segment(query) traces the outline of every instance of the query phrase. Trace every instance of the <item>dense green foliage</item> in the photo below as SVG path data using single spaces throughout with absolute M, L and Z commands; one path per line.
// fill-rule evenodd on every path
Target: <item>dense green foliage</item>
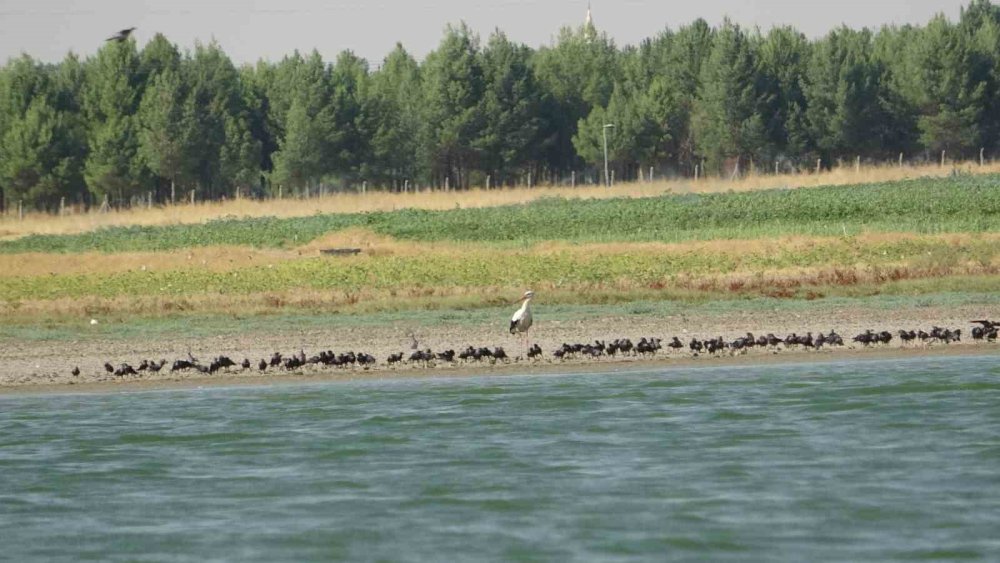
M 224 244 L 263 247 L 297 247 L 326 233 L 357 226 L 402 239 L 426 241 L 460 241 L 522 244 L 547 240 L 581 241 L 671 241 L 721 238 L 730 239 L 797 234 L 836 235 L 866 231 L 933 233 L 1000 231 L 1000 176 L 988 175 L 904 181 L 878 184 L 771 190 L 735 193 L 665 195 L 657 198 L 585 200 L 549 199 L 523 205 L 440 211 L 410 210 L 356 214 L 331 214 L 292 218 L 236 218 L 217 220 L 204 224 L 149 227 L 114 227 L 76 235 L 34 235 L 0 243 L 0 252 L 115 252 L 164 250 Z
M 405 183 L 463 188 L 471 185 L 564 182 L 576 170 L 580 181 L 597 179 L 605 142 L 617 179 L 630 179 L 651 166 L 663 174 L 691 174 L 697 163 L 727 175 L 750 167 L 813 168 L 818 157 L 830 167 L 839 159 L 883 160 L 904 152 L 916 159 L 976 157 L 982 147 L 994 156 L 1000 148 L 1000 8 L 985 0 L 972 0 L 956 23 L 939 15 L 926 25 L 856 30 L 840 27 L 814 42 L 788 26 L 761 33 L 726 21 L 714 30 L 701 20 L 621 49 L 591 24 L 563 29 L 552 44 L 536 49 L 512 42 L 499 30 L 483 41 L 464 24 L 447 27 L 439 47 L 419 63 L 399 45 L 376 69 L 348 51 L 327 62 L 316 51 L 237 69 L 217 45 L 199 45 L 184 54 L 160 34 L 140 49 L 133 40 L 108 43 L 84 61 L 71 54 L 59 64 L 43 64 L 25 54 L 0 69 L 0 203 L 20 200 L 37 209 L 53 209 L 60 201 L 127 204 L 152 192 L 157 202 L 181 198 L 194 189 L 199 199 L 216 199 L 236 193 L 298 192 L 345 188 L 366 181 L 373 187 L 400 189 Z

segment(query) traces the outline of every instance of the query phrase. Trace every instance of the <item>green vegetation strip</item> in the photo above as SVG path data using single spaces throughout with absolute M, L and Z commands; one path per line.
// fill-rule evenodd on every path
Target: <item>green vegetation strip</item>
M 210 245 L 248 245 L 256 247 L 296 247 L 328 233 L 351 227 L 364 227 L 385 235 L 408 240 L 510 243 L 529 243 L 547 240 L 590 242 L 635 241 L 669 241 L 752 238 L 789 235 L 843 235 L 865 231 L 927 233 L 1000 231 L 1000 175 L 963 176 L 940 179 L 923 179 L 875 184 L 708 194 L 676 194 L 653 198 L 589 200 L 546 199 L 523 205 L 441 211 L 412 210 L 355 214 L 332 214 L 283 219 L 271 218 L 222 219 L 195 225 L 108 228 L 76 235 L 35 235 L 0 243 L 0 253 L 163 251 Z
M 92 326 L 77 317 L 46 321 L 8 322 L 0 326 L 0 339 L 30 340 L 81 341 L 96 339 L 132 339 L 159 338 L 181 334 L 194 337 L 259 333 L 273 334 L 300 333 L 305 330 L 375 326 L 414 326 L 423 329 L 438 325 L 496 325 L 498 334 L 505 334 L 509 308 L 487 307 L 469 310 L 418 310 L 379 312 L 356 315 L 303 312 L 281 313 L 234 318 L 230 315 L 188 313 L 163 316 L 139 317 L 133 316 Z M 534 305 L 539 322 L 566 321 L 613 317 L 663 318 L 674 317 L 673 325 L 665 322 L 664 327 L 676 326 L 676 316 L 707 317 L 737 313 L 742 314 L 786 312 L 799 314 L 805 318 L 822 318 L 852 307 L 896 313 L 909 308 L 980 306 L 986 310 L 1000 305 L 1000 291 L 958 290 L 919 295 L 890 294 L 856 297 L 834 297 L 812 300 L 777 299 L 769 298 L 707 300 L 699 302 L 663 300 L 592 304 L 555 304 L 542 301 Z
M 654 252 L 627 250 L 616 252 L 566 251 L 551 253 L 477 251 L 457 256 L 437 252 L 423 256 L 397 256 L 300 259 L 265 267 L 242 268 L 221 272 L 197 269 L 161 271 L 131 271 L 123 273 L 0 278 L 0 294 L 7 300 L 131 296 L 177 296 L 210 293 L 237 295 L 300 288 L 345 291 L 464 287 L 592 285 L 606 286 L 620 280 L 638 286 L 661 284 L 678 275 L 705 275 L 739 272 L 765 272 L 798 267 L 877 267 L 903 264 L 927 270 L 944 270 L 968 264 L 990 267 L 1000 261 L 1000 245 L 990 238 L 972 238 L 960 243 L 950 243 L 938 238 L 899 239 L 875 243 L 858 238 L 829 238 L 818 244 L 789 246 L 760 244 L 748 250 Z

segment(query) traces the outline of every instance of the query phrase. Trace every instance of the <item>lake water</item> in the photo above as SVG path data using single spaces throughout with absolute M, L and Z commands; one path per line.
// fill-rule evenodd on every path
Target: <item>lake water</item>
M 389 380 L 96 394 L 0 396 L 0 558 L 12 561 L 405 560 L 781 560 L 792 561 L 979 558 L 1000 561 L 1000 355 L 771 366 L 670 369 L 624 373 Z

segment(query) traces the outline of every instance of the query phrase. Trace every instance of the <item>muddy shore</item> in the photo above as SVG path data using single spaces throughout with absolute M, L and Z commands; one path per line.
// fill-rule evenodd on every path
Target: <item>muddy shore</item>
M 826 361 L 965 354 L 1000 354 L 1000 344 L 972 341 L 970 319 L 1000 317 L 1000 311 L 985 311 L 977 307 L 916 307 L 892 311 L 853 307 L 823 312 L 822 319 L 801 313 L 723 313 L 695 318 L 681 315 L 609 317 L 556 321 L 540 320 L 532 329 L 529 341 L 540 345 L 544 353 L 539 360 L 524 360 L 521 340 L 505 333 L 501 322 L 486 325 L 446 324 L 424 327 L 411 323 L 323 329 L 239 332 L 196 338 L 180 334 L 159 338 L 91 338 L 61 342 L 8 338 L 0 340 L 0 393 L 162 388 L 166 387 L 412 377 L 456 377 L 489 374 L 506 374 L 614 371 L 646 367 L 693 366 Z M 675 335 L 684 342 L 721 336 L 728 341 L 750 332 L 756 334 L 825 333 L 835 329 L 847 341 L 847 346 L 805 350 L 800 347 L 755 348 L 744 353 L 694 354 L 687 348 L 675 351 L 665 347 L 652 357 L 623 356 L 558 360 L 550 353 L 564 343 L 583 343 L 620 338 L 658 337 L 666 342 Z M 287 356 L 301 350 L 310 356 L 323 350 L 364 352 L 374 355 L 379 363 L 368 369 L 308 365 L 290 372 L 278 367 L 259 372 L 256 363 L 277 351 Z M 413 340 L 412 332 L 421 347 L 437 351 L 475 346 L 503 347 L 514 360 L 507 362 L 437 362 L 429 367 L 422 363 L 386 365 L 388 354 L 402 352 L 408 357 Z M 890 344 L 866 347 L 850 342 L 850 338 L 865 330 L 929 330 L 934 326 L 963 330 L 962 342 L 947 344 L 936 342 L 902 344 L 897 337 Z M 255 367 L 249 370 L 233 368 L 207 375 L 193 370 L 169 372 L 169 365 L 176 359 L 187 358 L 189 353 L 206 364 L 217 355 L 227 355 L 238 363 L 247 357 Z M 158 373 L 142 372 L 140 376 L 117 377 L 104 371 L 104 363 L 137 365 L 143 359 L 168 361 L 167 367 Z M 72 376 L 73 367 L 79 367 L 80 375 Z

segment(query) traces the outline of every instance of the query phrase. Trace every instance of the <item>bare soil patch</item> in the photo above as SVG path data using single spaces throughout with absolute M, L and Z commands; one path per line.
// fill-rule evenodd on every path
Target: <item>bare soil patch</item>
M 541 346 L 545 355 L 538 361 L 518 358 L 511 362 L 469 364 L 438 362 L 428 366 L 421 363 L 387 366 L 386 359 L 391 353 L 411 354 L 412 333 L 421 347 L 439 351 L 476 346 L 503 347 L 512 358 L 523 355 L 521 340 L 506 333 L 506 319 L 483 325 L 443 324 L 427 327 L 410 322 L 383 325 L 271 332 L 260 331 L 195 338 L 181 334 L 159 339 L 121 338 L 59 342 L 13 339 L 0 340 L 0 388 L 9 393 L 14 390 L 121 388 L 182 384 L 210 384 L 445 375 L 619 369 L 648 362 L 682 365 L 716 365 L 735 362 L 808 361 L 893 355 L 1000 353 L 1000 344 L 972 341 L 970 319 L 1000 317 L 1000 311 L 971 306 L 951 307 L 913 307 L 890 311 L 853 306 L 823 312 L 822 316 L 781 311 L 759 313 L 731 312 L 699 316 L 689 315 L 608 317 L 563 321 L 546 320 L 541 314 L 528 340 Z M 666 340 L 676 335 L 683 341 L 721 336 L 728 341 L 747 332 L 784 336 L 789 333 L 824 332 L 835 330 L 848 341 L 848 347 L 813 350 L 780 347 L 772 350 L 755 349 L 745 354 L 694 355 L 688 350 L 672 351 L 665 347 L 655 358 L 627 357 L 557 360 L 550 353 L 562 344 L 621 338 L 657 337 Z M 277 351 L 287 356 L 301 351 L 311 356 L 323 350 L 367 352 L 379 361 L 372 369 L 307 366 L 293 371 L 271 368 L 262 373 L 255 368 L 258 362 Z M 867 347 L 849 343 L 850 338 L 865 330 L 929 330 L 934 326 L 964 330 L 961 343 L 902 344 L 897 337 L 887 346 Z M 234 368 L 208 375 L 192 371 L 169 372 L 169 364 L 190 354 L 207 364 L 216 355 L 226 355 L 239 362 L 248 357 L 255 367 L 246 371 Z M 168 360 L 168 367 L 156 374 L 120 378 L 106 372 L 103 363 L 137 365 L 143 359 Z M 72 368 L 79 367 L 80 376 L 71 375 Z

